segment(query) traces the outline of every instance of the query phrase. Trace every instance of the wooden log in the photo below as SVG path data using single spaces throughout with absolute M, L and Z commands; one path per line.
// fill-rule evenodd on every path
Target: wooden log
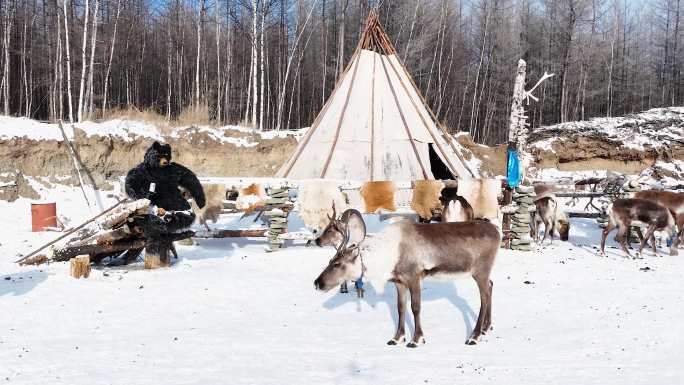
M 153 254 L 147 253 L 145 254 L 144 263 L 144 268 L 147 269 L 156 269 L 162 267 L 168 267 L 169 265 L 169 258 L 165 261 L 161 261 L 159 254 Z
M 128 239 L 119 241 L 109 244 L 92 244 L 73 246 L 69 246 L 59 249 L 55 249 L 51 255 L 41 260 L 40 263 L 48 261 L 67 261 L 76 256 L 81 255 L 93 255 L 107 253 L 111 253 L 119 251 L 125 251 L 131 249 L 140 249 L 145 247 L 145 238 L 137 238 L 135 239 Z M 190 230 L 179 233 L 175 233 L 168 236 L 167 240 L 171 242 L 189 238 L 196 234 Z
M 259 229 L 250 229 L 228 230 L 219 230 L 203 231 L 199 231 L 193 236 L 196 238 L 202 238 L 206 239 L 217 238 L 230 238 L 253 237 L 264 237 L 268 229 L 264 228 Z
M 104 217 L 100 224 L 103 229 L 111 229 L 125 222 L 128 217 L 134 214 L 142 214 L 146 213 L 151 203 L 149 199 L 142 199 L 124 204 L 111 213 Z
M 15 263 L 23 264 L 33 256 L 44 249 L 54 244 L 81 229 L 98 218 L 106 214 L 117 207 L 126 201 L 119 201 L 114 205 L 95 216 L 89 219 L 73 229 L 65 233 L 59 237 L 43 245 L 37 249 L 19 259 Z M 35 257 L 33 261 L 37 260 Z
M 70 275 L 75 278 L 78 279 L 82 277 L 84 278 L 88 278 L 90 271 L 90 257 L 86 255 L 82 256 L 78 256 L 70 259 Z
M 555 192 L 557 193 L 553 193 L 558 197 L 562 197 L 581 198 L 593 198 L 605 196 L 606 194 L 602 192 Z
M 566 215 L 571 218 L 599 218 L 603 216 L 603 214 L 598 212 L 566 212 Z

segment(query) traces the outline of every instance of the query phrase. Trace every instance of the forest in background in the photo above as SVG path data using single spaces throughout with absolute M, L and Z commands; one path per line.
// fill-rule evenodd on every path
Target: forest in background
M 171 0 L 0 0 L 0 113 L 44 120 L 77 121 L 107 117 L 118 111 L 142 110 L 169 121 L 194 114 L 219 123 L 241 123 L 263 130 L 300 128 L 310 125 L 328 97 L 357 44 L 366 17 L 373 8 L 430 106 L 450 131 L 469 131 L 477 142 L 490 144 L 506 142 L 514 78 L 518 59 L 526 59 L 528 88 L 546 71 L 555 75 L 534 92 L 540 101 L 529 104 L 529 121 L 532 127 L 600 116 L 621 115 L 654 107 L 680 105 L 682 98 L 680 71 L 680 0 L 651 0 L 643 2 L 620 0 Z

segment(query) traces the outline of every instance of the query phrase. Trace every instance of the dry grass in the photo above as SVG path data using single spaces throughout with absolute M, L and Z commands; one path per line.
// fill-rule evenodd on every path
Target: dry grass
M 173 123 L 176 126 L 205 125 L 209 125 L 212 123 L 210 118 L 209 109 L 208 105 L 204 104 L 198 104 L 196 105 L 190 105 L 186 107 L 182 110 L 180 114 L 177 118 Z
M 110 109 L 106 111 L 106 115 L 100 120 L 103 121 L 117 119 L 126 119 L 146 122 L 147 123 L 153 124 L 161 128 L 170 126 L 168 121 L 167 121 L 165 116 L 160 114 L 155 110 L 151 108 L 147 108 L 143 110 L 140 110 L 134 107 L 127 109 Z
M 141 110 L 134 107 L 127 109 L 111 109 L 107 110 L 106 115 L 98 121 L 103 121 L 115 119 L 126 119 L 145 122 L 152 124 L 158 127 L 162 133 L 166 133 L 176 127 L 190 126 L 195 125 L 213 125 L 215 122 L 210 119 L 209 105 L 203 104 L 198 105 L 191 105 L 184 108 L 177 118 L 167 121 L 166 116 L 161 114 L 152 108 L 148 108 Z

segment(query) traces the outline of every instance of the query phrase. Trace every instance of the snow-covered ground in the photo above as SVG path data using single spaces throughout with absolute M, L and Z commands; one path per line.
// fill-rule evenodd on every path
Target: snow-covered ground
M 638 113 L 618 117 L 596 118 L 585 121 L 573 121 L 534 129 L 534 136 L 542 139 L 530 143 L 530 147 L 534 147 L 554 153 L 553 144 L 558 141 L 563 142 L 565 136 L 575 135 L 580 136 L 596 136 L 620 142 L 624 148 L 630 148 L 643 151 L 646 147 L 655 148 L 667 147 L 674 143 L 684 141 L 684 107 L 669 107 L 665 108 L 656 108 Z
M 681 257 L 654 257 L 648 252 L 643 260 L 627 260 L 613 247 L 607 259 L 598 257 L 595 248 L 601 233 L 592 220 L 574 220 L 569 244 L 558 242 L 530 254 L 501 249 L 494 271 L 493 330 L 479 346 L 463 345 L 475 321 L 480 304 L 474 282 L 467 277 L 451 281 L 425 281 L 422 312 L 427 344 L 416 349 L 384 345 L 394 332 L 396 295 L 389 283 L 382 295 L 369 285 L 362 300 L 351 294 L 315 292 L 312 282 L 333 254 L 332 249 L 306 248 L 300 242 L 275 253 L 265 253 L 263 240 L 200 240 L 198 245 L 177 247 L 182 258 L 170 268 L 148 271 L 137 267 L 94 270 L 88 279 L 72 280 L 66 263 L 21 268 L 11 262 L 19 255 L 59 234 L 30 232 L 29 201 L 21 199 L 13 203 L 0 202 L 3 215 L 0 250 L 0 383 L 17 384 L 491 384 L 679 384 L 684 380 L 684 367 L 681 363 L 684 310 L 684 261 Z M 78 190 L 62 187 L 43 191 L 44 198 L 59 201 L 58 213 L 70 218 L 72 225 L 89 216 Z M 231 227 L 251 226 L 252 219 L 227 218 L 221 225 Z M 376 232 L 382 225 L 375 222 L 369 227 Z
M 260 132 L 250 128 L 233 125 L 219 127 L 207 126 L 181 126 L 166 130 L 166 135 L 156 125 L 146 122 L 128 119 L 113 119 L 101 122 L 95 122 L 89 121 L 72 124 L 65 123 L 63 127 L 67 136 L 73 139 L 74 133 L 74 128 L 81 130 L 88 136 L 110 137 L 126 141 L 131 141 L 138 137 L 156 140 L 164 140 L 164 137 L 178 138 L 188 134 L 197 133 L 204 133 L 216 141 L 233 144 L 238 147 L 252 147 L 258 145 L 258 140 L 265 140 L 293 136 L 298 140 L 308 129 L 272 131 Z M 24 137 L 35 140 L 49 140 L 62 141 L 63 137 L 58 124 L 54 123 L 46 123 L 26 118 L 6 116 L 0 115 L 0 140 Z

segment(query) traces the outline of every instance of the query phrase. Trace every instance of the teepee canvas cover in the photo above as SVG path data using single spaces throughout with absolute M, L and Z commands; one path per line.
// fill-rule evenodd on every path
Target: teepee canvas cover
M 453 176 L 467 178 L 476 177 L 464 162 L 459 152 L 460 146 L 437 123 L 406 69 L 400 62 L 392 45 L 379 22 L 377 15 L 373 11 L 367 21 L 363 36 L 344 73 L 340 78 L 332 94 L 293 154 L 278 172 L 277 176 L 292 179 L 313 179 L 318 178 L 365 181 L 382 180 L 405 181 L 435 179 L 431 170 L 429 149 L 430 145 Z

